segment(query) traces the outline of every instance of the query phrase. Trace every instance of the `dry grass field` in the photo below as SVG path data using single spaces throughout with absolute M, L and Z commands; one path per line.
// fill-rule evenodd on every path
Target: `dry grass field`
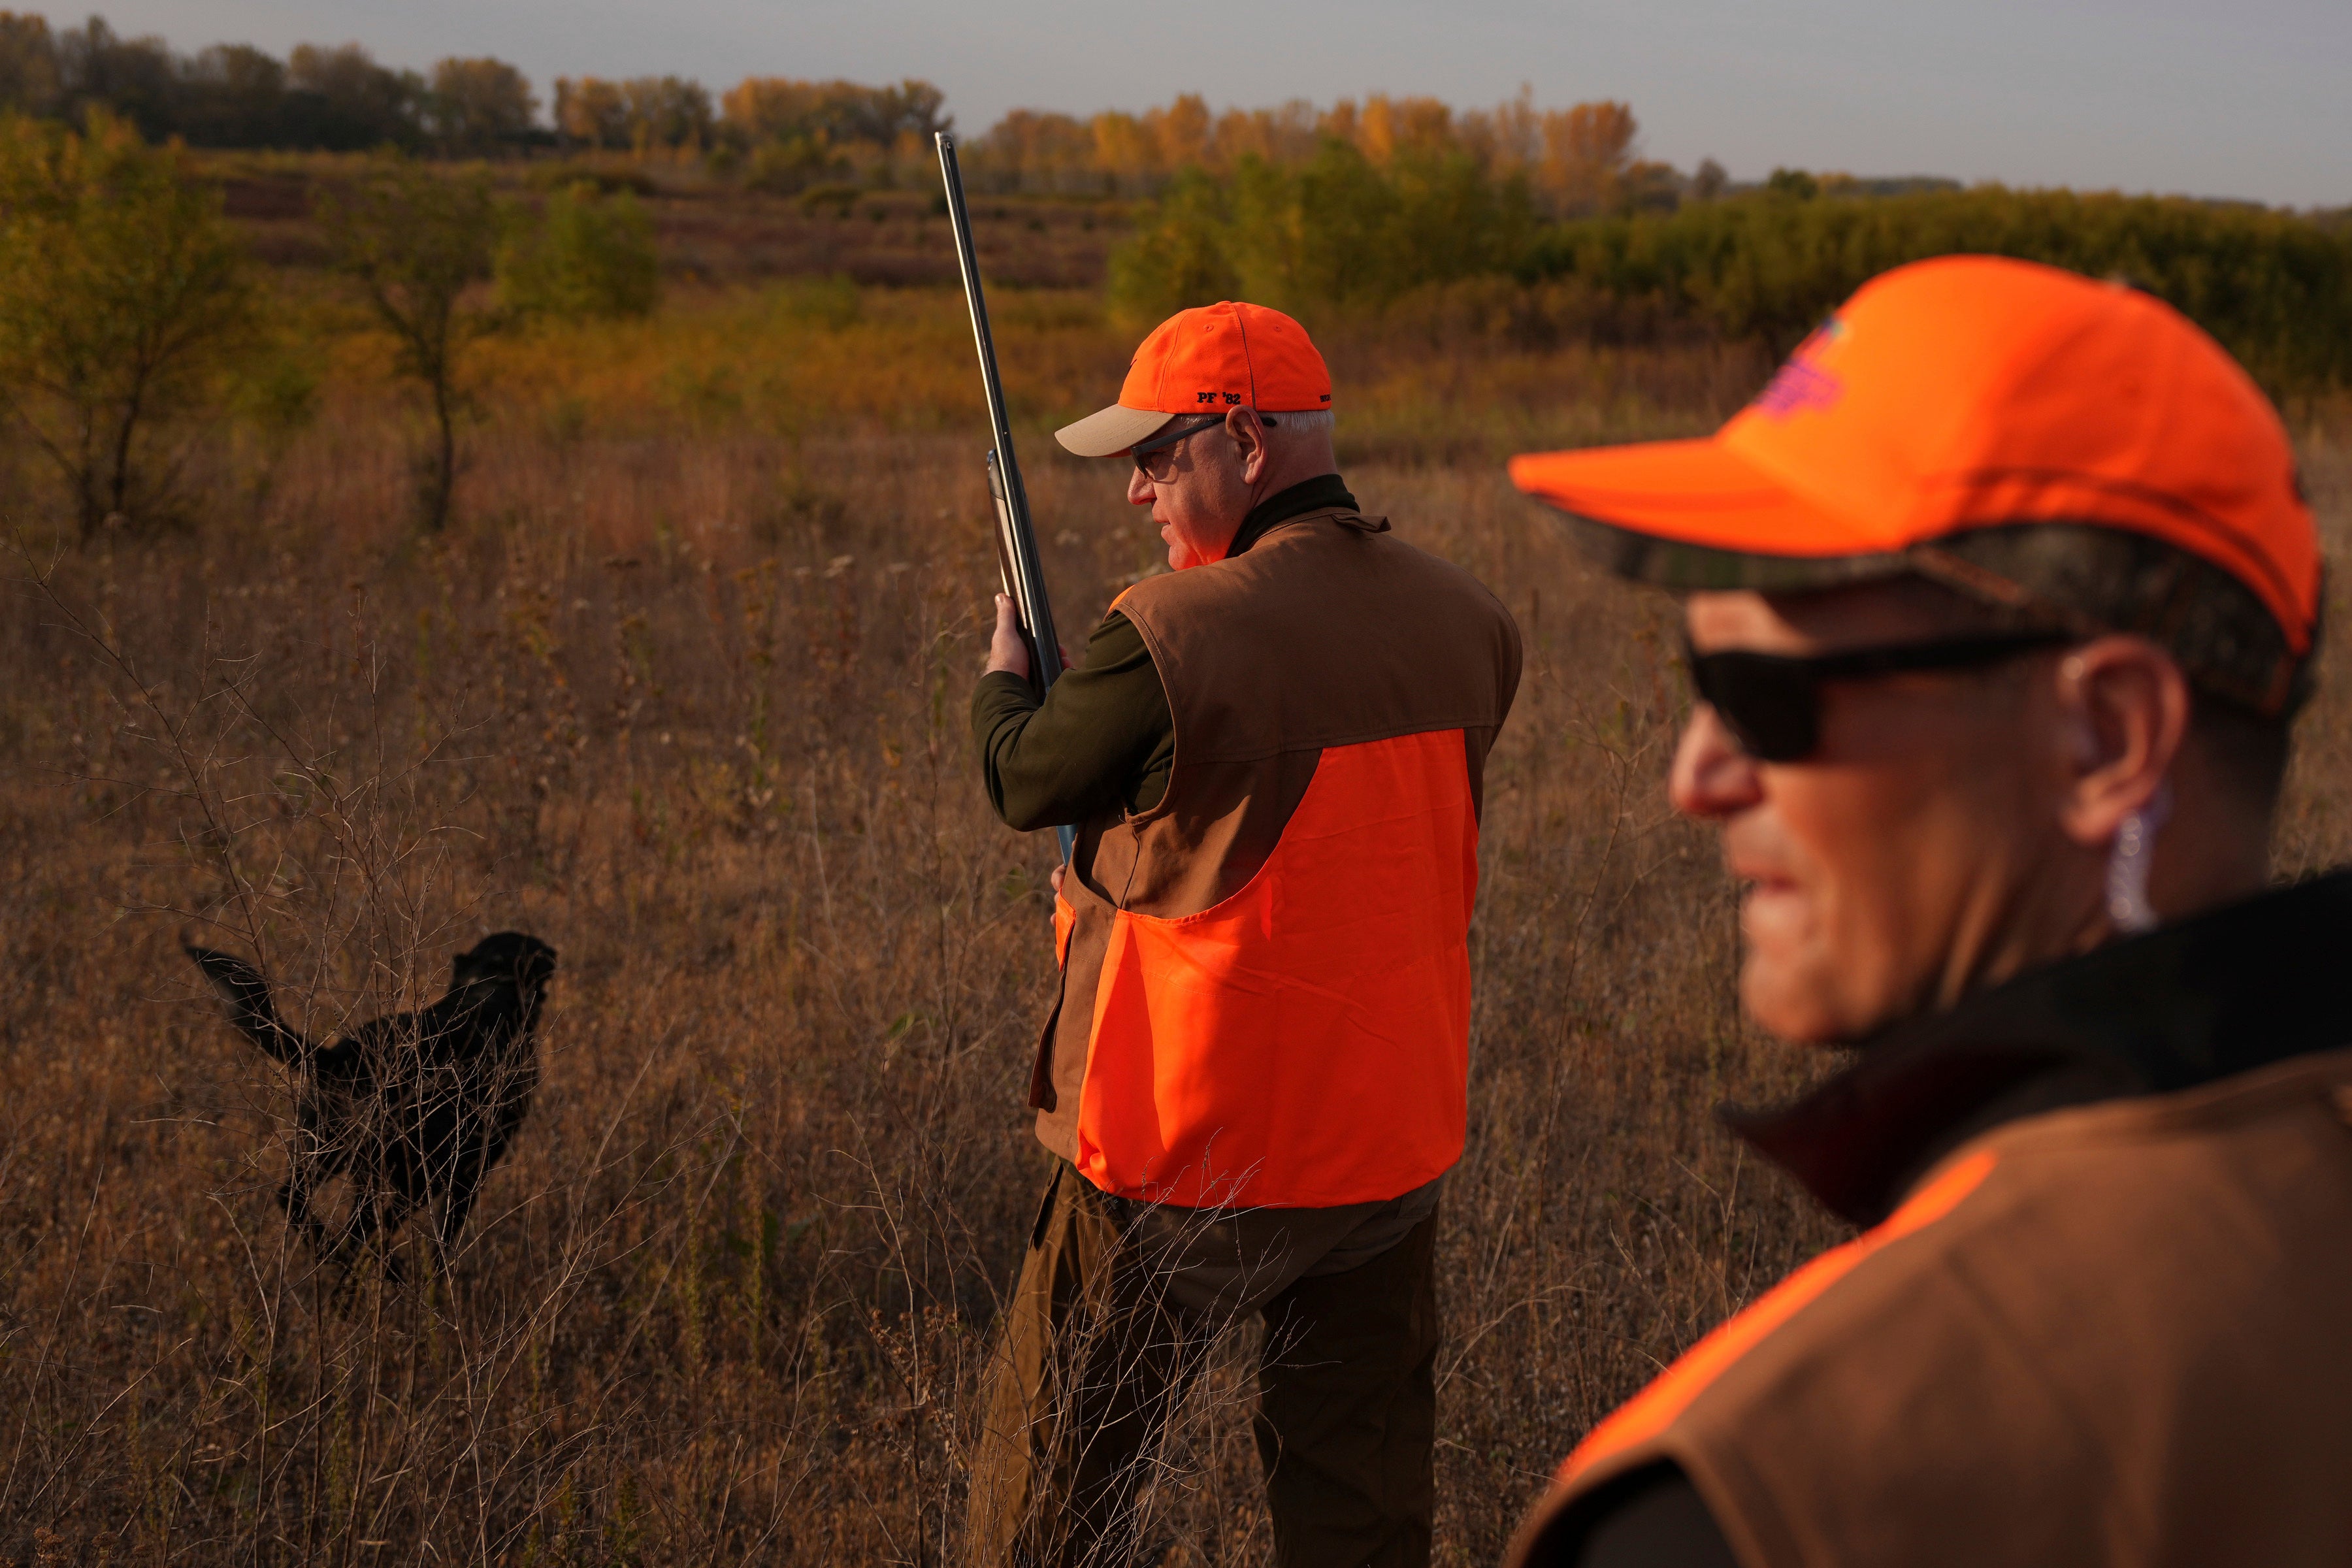
M 987 816 L 964 721 L 993 577 L 968 342 L 953 295 L 793 287 L 676 295 L 656 319 L 486 350 L 456 524 L 436 538 L 412 530 L 407 419 L 363 335 L 339 340 L 320 418 L 277 445 L 227 432 L 204 449 L 200 525 L 64 550 L 29 525 L 0 577 L 0 1562 L 48 1563 L 938 1563 L 955 1556 L 978 1370 L 1046 1167 L 1021 1106 L 1049 969 L 1046 836 L 1014 837 Z M 1702 430 L 1744 398 L 1765 367 L 1729 351 L 1499 346 L 1478 325 L 1502 303 L 1459 296 L 1384 326 L 1330 329 L 1349 476 L 1367 507 L 1497 586 L 1527 633 L 1528 679 L 1489 773 L 1478 919 L 1471 1139 L 1444 1208 L 1439 1560 L 1485 1563 L 1578 1434 L 1682 1346 L 1835 1233 L 1710 1124 L 1714 1102 L 1780 1096 L 1819 1068 L 1738 1020 L 1734 910 L 1707 838 L 1668 817 L 1659 784 L 1685 693 L 1670 659 L 1672 606 L 1593 578 L 1492 460 L 1518 444 Z M 273 1204 L 289 1100 L 279 1069 L 228 1031 L 176 946 L 183 927 L 265 959 L 312 1033 L 438 994 L 451 954 L 488 930 L 525 928 L 560 949 L 536 1110 L 483 1197 L 446 1288 L 362 1279 L 340 1306 Z M 1114 384 L 1126 349 L 1087 299 L 1041 292 L 1002 303 L 1029 479 L 1065 622 L 1082 626 L 1155 552 L 1115 469 L 1061 459 L 1044 431 Z M 1240 1342 L 1218 1356 L 1150 1504 L 1168 1565 L 1269 1562 Z M 2278 866 L 2288 876 L 2352 851 L 2352 697 L 2335 680 L 2309 721 Z M 2306 477 L 2339 545 L 2352 526 L 2352 454 L 2315 431 Z

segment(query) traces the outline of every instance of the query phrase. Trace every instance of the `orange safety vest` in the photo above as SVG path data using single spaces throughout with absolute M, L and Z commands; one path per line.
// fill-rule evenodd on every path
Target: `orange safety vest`
M 1144 638 L 1167 692 L 1177 737 L 1169 789 L 1153 809 L 1083 824 L 1056 920 L 1064 985 L 1032 1083 L 1041 1137 L 1106 1193 L 1188 1206 L 1330 1206 L 1394 1198 L 1441 1175 L 1459 1159 L 1465 1132 L 1469 1011 L 1468 925 L 1475 893 L 1478 796 L 1486 753 L 1517 689 L 1517 630 L 1499 603 L 1468 574 L 1388 536 L 1386 521 L 1327 510 L 1276 526 L 1240 557 L 1139 583 L 1117 605 Z

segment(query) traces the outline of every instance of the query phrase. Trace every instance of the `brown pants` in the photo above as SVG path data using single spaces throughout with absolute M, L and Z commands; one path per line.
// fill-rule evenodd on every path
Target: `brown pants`
M 1144 1543 L 1135 1538 L 1133 1510 L 1169 1421 L 1214 1337 L 1235 1315 L 1186 1309 L 1171 1298 L 1169 1248 L 1132 1216 L 1142 1207 L 1109 1199 L 1065 1164 L 1049 1185 L 1001 1336 L 971 1484 L 967 1553 L 979 1568 L 1054 1568 L 1128 1564 Z M 1266 1320 L 1254 1434 L 1265 1468 L 1278 1563 L 1285 1568 L 1420 1568 L 1429 1561 L 1433 1500 L 1434 1362 L 1439 1338 L 1433 1283 L 1433 1212 L 1386 1251 L 1344 1272 L 1298 1278 L 1255 1306 Z

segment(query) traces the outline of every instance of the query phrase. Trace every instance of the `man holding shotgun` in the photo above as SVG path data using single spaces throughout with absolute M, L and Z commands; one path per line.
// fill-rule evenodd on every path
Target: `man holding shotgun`
M 1393 538 L 1384 519 L 1363 516 L 1335 468 L 1329 373 L 1301 326 L 1268 308 L 1226 301 L 1171 317 L 1138 351 L 1117 404 L 1056 434 L 1079 457 L 1131 458 L 1128 500 L 1151 509 L 1172 568 L 1128 590 L 1041 700 L 1013 605 L 1004 597 L 971 714 L 992 803 L 1014 829 L 1077 825 L 1055 907 L 1061 994 L 1044 1028 L 1030 1089 L 1039 1139 L 1057 1156 L 1010 1308 L 971 1487 L 971 1552 L 982 1563 L 1124 1560 L 1149 1458 L 1209 1340 L 1244 1312 L 1266 1319 L 1256 1429 L 1282 1564 L 1421 1564 L 1430 1556 L 1436 1318 L 1433 1238 L 1440 1188 L 1464 1148 L 1469 1005 L 1468 952 L 1482 770 L 1519 677 L 1518 633 L 1501 604 L 1468 574 Z

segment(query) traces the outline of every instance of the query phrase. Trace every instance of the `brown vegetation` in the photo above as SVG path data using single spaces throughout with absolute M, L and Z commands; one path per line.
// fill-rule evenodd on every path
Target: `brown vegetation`
M 698 164 L 584 154 L 553 162 L 489 166 L 487 172 L 502 196 L 527 203 L 581 182 L 635 195 L 651 221 L 666 272 L 684 281 L 729 284 L 835 274 L 860 284 L 951 285 L 957 275 L 932 164 L 901 188 L 876 189 L 844 184 L 815 184 L 785 195 L 722 180 Z M 981 198 L 974 205 L 978 244 L 991 279 L 1004 287 L 1085 288 L 1100 285 L 1110 248 L 1129 231 L 1129 207 L 1121 202 L 1013 196 Z M 275 266 L 305 268 L 325 265 L 330 252 L 317 216 L 321 195 L 353 180 L 370 161 L 353 156 L 215 153 L 195 155 L 195 166 L 222 194 L 226 213 L 246 231 L 257 258 Z
M 975 400 L 954 299 L 810 287 L 674 299 L 658 318 L 498 344 L 457 521 L 430 540 L 413 533 L 401 415 L 382 344 L 338 339 L 325 409 L 252 485 L 253 446 L 208 448 L 203 530 L 14 560 L 0 637 L 0 1558 L 142 1562 L 941 1562 L 953 1548 L 979 1363 L 1045 1168 L 1020 1107 L 1049 960 L 1042 886 L 1050 849 L 994 825 L 975 785 L 962 719 L 992 582 Z M 1528 634 L 1528 684 L 1489 775 L 1471 1141 L 1445 1211 L 1441 1560 L 1483 1563 L 1583 1426 L 1832 1231 L 1706 1121 L 1717 1099 L 1778 1096 L 1814 1069 L 1737 1020 L 1731 905 L 1706 837 L 1667 818 L 1657 785 L 1683 692 L 1665 653 L 1670 607 L 1593 579 L 1497 474 L 1489 443 L 1696 430 L 1736 405 L 1762 366 L 1713 351 L 1531 351 L 1481 333 L 1475 295 L 1450 295 L 1412 323 L 1332 331 L 1350 476 L 1368 505 L 1500 587 Z M 362 1285 L 342 1311 L 272 1204 L 289 1099 L 275 1068 L 222 1025 L 172 941 L 184 919 L 268 961 L 296 1019 L 318 1033 L 432 994 L 452 951 L 499 926 L 538 931 L 561 949 L 538 1110 L 487 1189 L 447 1289 Z M 1054 586 L 1077 625 L 1155 554 L 1110 471 L 1054 456 L 1042 429 L 1116 376 L 1124 349 L 1090 300 L 1007 294 L 1000 322 Z M 1265 1562 L 1241 1346 L 1231 1346 L 1197 1398 L 1158 1510 L 1171 1563 Z M 2279 861 L 2291 874 L 2347 848 L 2347 701 L 2331 688 L 2313 719 Z M 2337 536 L 2352 520 L 2352 463 L 2315 437 L 2308 479 Z
M 104 501 L 18 428 L 0 447 L 7 542 L 0 669 L 0 1562 L 941 1563 L 953 1553 L 982 1357 L 1045 1168 L 1021 1107 L 1050 960 L 1043 888 L 1050 850 L 988 817 L 963 726 L 993 578 L 968 324 L 951 289 L 952 264 L 929 191 L 893 173 L 940 105 L 920 90 L 767 81 L 726 106 L 766 129 L 738 171 L 656 147 L 701 135 L 688 83 L 570 84 L 586 141 L 634 149 L 440 175 L 350 157 L 212 153 L 203 163 L 258 252 L 267 331 L 171 410 L 173 505 Z M 1546 283 L 1462 268 L 1302 297 L 1340 390 L 1342 463 L 1366 505 L 1497 586 L 1528 633 L 1528 680 L 1487 776 L 1470 1144 L 1444 1211 L 1440 1560 L 1486 1563 L 1575 1436 L 1681 1347 L 1832 1233 L 1707 1121 L 1713 1101 L 1779 1096 L 1818 1069 L 1738 1020 L 1732 907 L 1706 837 L 1669 817 L 1658 784 L 1683 702 L 1666 605 L 1594 579 L 1498 472 L 1509 450 L 1707 429 L 1763 379 L 1766 340 L 1676 307 L 1730 258 L 1860 218 L 1793 190 L 1666 227 L 1632 217 L 1565 228 Z M 365 1271 L 344 1303 L 274 1205 L 291 1100 L 276 1066 L 230 1032 L 175 948 L 182 922 L 266 963 L 296 1024 L 319 1036 L 430 996 L 454 952 L 496 927 L 535 931 L 561 949 L 536 1112 L 494 1175 L 448 1279 L 397 1288 Z M 1119 201 L 1010 192 L 975 208 L 1031 491 L 1065 622 L 1081 626 L 1159 553 L 1114 468 L 1061 458 L 1045 434 L 1116 385 L 1133 341 L 1094 288 L 1129 218 Z M 1475 186 L 1499 168 L 1559 211 L 1637 199 L 1622 105 L 1513 121 L 1405 100 L 1213 122 L 1197 102 L 1108 128 L 1148 152 L 1109 172 L 1145 188 L 1181 156 L 1297 181 L 1286 135 L 1325 131 L 1374 210 L 1435 156 Z M 481 207 L 546 205 L 548 224 L 494 291 L 484 224 L 431 279 L 395 277 L 398 310 L 328 275 L 331 193 L 363 202 L 368 171 Z M 1150 1506 L 1170 1564 L 1265 1562 L 1271 1552 L 1244 1423 L 1246 1346 L 1220 1353 Z M 2277 864 L 2295 875 L 2352 849 L 2352 704 L 2329 684 L 2306 724 Z M 426 101 L 354 50 L 294 58 L 279 107 L 362 128 Z M 455 61 L 437 99 L 451 145 L 504 135 L 519 82 Z M 2314 393 L 2305 475 L 2340 563 L 2352 524 L 2352 457 Z M 47 33 L 0 14 L 0 83 L 32 81 Z M 226 54 L 182 75 L 213 106 L 253 60 Z M 91 25 L 66 37 L 75 60 L 154 56 Z M 593 186 L 642 201 L 667 282 L 657 309 L 635 205 L 594 207 Z M 419 531 L 413 459 L 429 425 L 437 531 Z M 436 321 L 499 326 L 402 342 L 421 289 Z M 17 217 L 18 260 L 57 256 Z
M 56 1531 L 83 1554 L 163 1560 L 452 1555 L 484 1561 L 936 1560 L 952 1523 L 978 1356 L 1044 1167 L 1018 1107 L 1046 967 L 1042 847 L 986 820 L 961 731 L 987 563 L 967 441 L 878 436 L 804 439 L 793 458 L 760 439 L 499 445 L 474 476 L 476 505 L 514 517 L 418 552 L 405 544 L 396 452 L 377 431 L 333 423 L 282 477 L 268 530 L 66 564 L 51 606 L 10 622 L 11 748 L 61 771 L 10 780 L 11 1104 L 5 1124 L 7 1517 Z M 1790 1069 L 1739 1037 L 1723 1007 L 1727 926 L 1703 853 L 1656 818 L 1651 747 L 1674 694 L 1637 637 L 1655 613 L 1610 603 L 1595 621 L 1551 545 L 1487 476 L 1393 470 L 1360 479 L 1420 537 L 1536 590 L 1517 601 L 1542 652 L 1490 816 L 1478 1131 L 1454 1203 L 1446 1534 L 1456 1551 L 1489 1552 L 1539 1468 L 1645 1365 L 1786 1264 L 1812 1232 L 1696 1124 L 1717 1089 L 1770 1090 Z M 428 991 L 450 948 L 493 925 L 540 930 L 564 950 L 539 1113 L 489 1187 L 450 1299 L 379 1291 L 340 1317 L 271 1205 L 283 1089 L 185 982 L 169 934 L 190 913 L 254 934 L 320 1028 Z M 1265 1546 L 1227 1369 L 1194 1434 L 1199 1468 L 1161 1505 L 1203 1561 L 1244 1561 Z M 1039 511 L 1070 531 L 1052 564 L 1072 610 L 1096 608 L 1144 552 L 1101 475 L 1038 465 Z M 149 700 L 64 622 L 107 609 Z

